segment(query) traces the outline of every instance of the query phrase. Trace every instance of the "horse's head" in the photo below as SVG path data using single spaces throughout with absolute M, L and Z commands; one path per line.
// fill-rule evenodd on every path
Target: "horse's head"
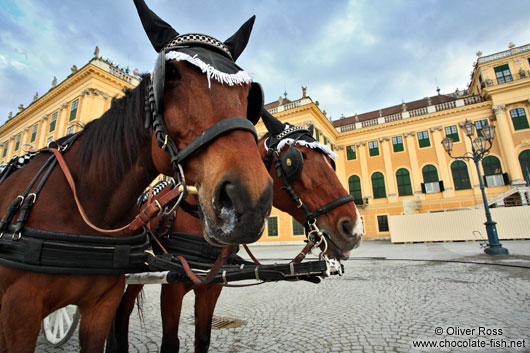
M 246 46 L 255 17 L 248 21 L 230 38 L 223 42 L 209 36 L 196 34 L 180 35 L 170 26 L 149 10 L 143 1 L 135 0 L 142 23 L 154 47 L 159 53 L 152 76 L 146 120 L 146 126 L 153 129 L 152 153 L 155 166 L 159 172 L 174 176 L 177 182 L 196 185 L 198 190 L 201 220 L 208 240 L 217 244 L 251 243 L 257 240 L 261 235 L 272 204 L 272 183 L 261 162 L 256 142 L 256 133 L 253 125 L 258 119 L 263 106 L 263 96 L 260 86 L 252 82 L 251 76 L 234 63 Z
M 274 206 L 289 213 L 305 226 L 306 230 L 316 232 L 321 231 L 325 240 L 321 243 L 321 247 L 328 256 L 340 259 L 348 258 L 351 250 L 360 244 L 363 231 L 363 225 L 358 211 L 351 197 L 341 184 L 336 174 L 333 160 L 336 156 L 328 146 L 318 143 L 312 136 L 312 128 L 306 129 L 282 123 L 264 110 L 262 118 L 270 133 L 267 137 L 259 141 L 261 154 L 269 168 L 269 173 L 273 177 L 274 199 Z

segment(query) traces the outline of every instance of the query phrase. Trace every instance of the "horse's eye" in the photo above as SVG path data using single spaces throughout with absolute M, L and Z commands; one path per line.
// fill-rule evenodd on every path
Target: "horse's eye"
M 304 160 L 307 159 L 307 158 L 306 154 L 302 152 L 302 155 Z
M 330 163 L 334 171 L 336 171 L 336 165 L 334 160 L 330 158 Z
M 176 67 L 172 65 L 168 65 L 166 68 L 166 80 L 169 81 L 177 81 L 181 79 L 182 77 L 180 71 Z

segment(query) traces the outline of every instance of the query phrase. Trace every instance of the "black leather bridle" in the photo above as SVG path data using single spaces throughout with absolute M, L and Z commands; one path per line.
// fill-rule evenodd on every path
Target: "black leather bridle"
M 304 226 L 308 239 L 314 241 L 318 244 L 323 238 L 323 234 L 316 225 L 317 218 L 322 215 L 331 211 L 340 206 L 350 202 L 354 202 L 353 196 L 349 194 L 338 198 L 312 211 L 305 205 L 293 188 L 282 163 L 280 154 L 276 149 L 281 140 L 296 134 L 298 140 L 301 136 L 306 135 L 312 138 L 311 131 L 300 127 L 294 126 L 285 130 L 281 133 L 277 135 L 271 135 L 265 142 L 265 146 L 267 150 L 267 154 L 264 161 L 267 170 L 269 169 L 273 160 L 279 178 L 281 178 L 284 185 L 281 189 L 285 190 L 296 205 L 304 211 L 306 215 L 304 222 Z M 288 148 L 296 148 L 294 143 Z M 299 168 L 303 168 L 302 164 Z M 297 174 L 301 173 L 301 169 Z
M 183 190 L 175 206 L 187 197 L 187 190 L 182 163 L 191 155 L 203 147 L 209 144 L 222 135 L 234 130 L 243 130 L 252 133 L 257 143 L 257 133 L 252 122 L 245 118 L 239 117 L 232 117 L 222 120 L 211 126 L 181 150 L 179 151 L 176 144 L 169 134 L 164 119 L 163 113 L 157 111 L 152 79 L 149 84 L 148 92 L 145 99 L 145 110 L 146 114 L 145 121 L 145 126 L 154 130 L 157 143 L 158 146 L 169 154 L 174 178 L 178 186 L 183 185 Z

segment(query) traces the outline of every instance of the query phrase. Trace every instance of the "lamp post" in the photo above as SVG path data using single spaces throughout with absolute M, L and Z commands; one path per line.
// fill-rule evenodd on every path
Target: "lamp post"
M 496 224 L 492 219 L 488 204 L 483 181 L 479 166 L 479 161 L 489 154 L 493 142 L 495 130 L 495 126 L 489 124 L 482 127 L 482 136 L 478 136 L 473 140 L 475 129 L 473 122 L 466 120 L 463 127 L 464 133 L 469 139 L 471 143 L 472 152 L 467 152 L 462 156 L 453 156 L 451 153 L 453 146 L 453 139 L 449 137 L 444 138 L 442 141 L 444 148 L 450 157 L 454 159 L 468 160 L 471 159 L 475 163 L 478 175 L 484 206 L 486 218 L 485 226 L 488 238 L 488 244 L 484 253 L 491 255 L 508 255 L 508 250 L 502 246 L 498 239 Z

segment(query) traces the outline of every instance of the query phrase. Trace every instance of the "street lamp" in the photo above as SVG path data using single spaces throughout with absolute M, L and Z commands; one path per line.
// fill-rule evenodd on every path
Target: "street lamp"
M 485 225 L 488 238 L 488 244 L 484 253 L 491 255 L 508 255 L 508 250 L 502 246 L 498 239 L 496 224 L 492 219 L 487 200 L 483 181 L 479 166 L 479 161 L 489 154 L 494 137 L 495 130 L 495 126 L 489 124 L 482 127 L 482 136 L 478 136 L 473 140 L 475 129 L 475 124 L 467 119 L 462 127 L 465 134 L 469 139 L 471 143 L 472 152 L 467 152 L 462 156 L 451 156 L 453 145 L 453 138 L 447 137 L 442 140 L 442 144 L 450 157 L 454 159 L 459 159 L 466 160 L 470 159 L 474 161 L 478 173 L 479 183 L 482 195 L 486 217 Z

